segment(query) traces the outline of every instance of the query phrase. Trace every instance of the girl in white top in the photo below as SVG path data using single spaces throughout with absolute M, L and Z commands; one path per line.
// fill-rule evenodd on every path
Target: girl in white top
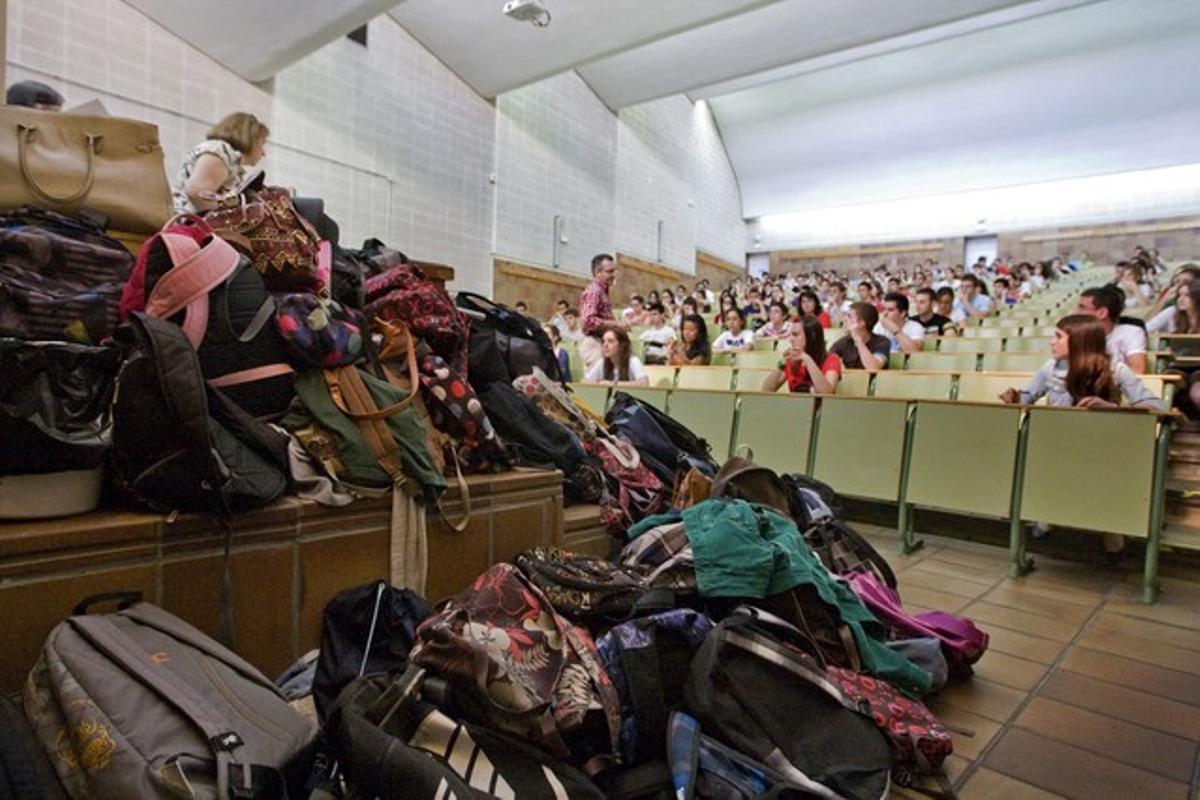
M 746 352 L 752 350 L 754 339 L 754 333 L 745 327 L 745 319 L 743 313 L 738 308 L 730 308 L 725 313 L 725 318 L 726 329 L 715 341 L 712 348 L 714 352 Z
M 619 383 L 640 386 L 649 386 L 648 375 L 640 360 L 631 354 L 631 341 L 625 329 L 612 327 L 606 330 L 601 341 L 602 359 L 596 362 L 587 372 L 584 378 L 585 382 Z
M 241 184 L 247 167 L 255 167 L 265 155 L 265 146 L 270 130 L 251 113 L 237 112 L 227 116 L 208 131 L 206 140 L 192 149 L 184 159 L 172 187 L 173 199 L 176 212 L 198 213 L 213 208 Z
M 1193 281 L 1181 284 L 1176 290 L 1175 306 L 1164 309 L 1147 321 L 1146 326 L 1147 333 L 1193 333 L 1200 332 L 1200 285 Z

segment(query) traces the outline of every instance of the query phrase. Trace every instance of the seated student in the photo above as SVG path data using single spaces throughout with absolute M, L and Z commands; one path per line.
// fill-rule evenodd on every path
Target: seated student
M 708 338 L 707 327 L 703 318 L 699 314 L 693 313 L 684 317 L 680 326 L 680 338 L 673 342 L 669 352 L 668 363 L 673 366 L 708 366 L 711 362 L 711 346 Z
M 799 296 L 799 304 L 800 316 L 815 316 L 821 324 L 823 328 L 828 328 L 832 327 L 832 321 L 830 315 L 823 309 L 818 296 L 815 292 L 810 289 L 804 289 Z
M 927 336 L 942 336 L 947 329 L 952 329 L 949 335 L 953 335 L 956 331 L 954 324 L 948 317 L 936 312 L 935 306 L 936 293 L 932 288 L 919 288 L 914 295 L 915 315 L 910 319 L 921 325 Z M 953 294 L 949 294 L 952 303 Z
M 213 208 L 233 193 L 242 182 L 248 168 L 257 167 L 265 154 L 265 146 L 271 131 L 251 113 L 236 112 L 225 117 L 209 130 L 204 141 L 197 145 L 185 156 L 172 187 L 173 197 L 176 212 L 198 213 Z
M 1175 315 L 1173 306 L 1179 296 L 1180 287 L 1195 281 L 1200 274 L 1200 268 L 1193 264 L 1189 263 L 1181 266 L 1172 278 L 1166 288 L 1162 290 L 1155 302 L 1146 315 L 1146 328 L 1148 333 L 1177 332 L 1171 329 Z
M 745 319 L 740 309 L 733 307 L 726 311 L 725 318 L 726 329 L 715 341 L 712 348 L 714 352 L 746 352 L 752 350 L 754 339 L 754 332 L 745 328 Z
M 647 307 L 649 327 L 640 334 L 639 339 L 645 344 L 644 355 L 646 364 L 666 364 L 670 348 L 676 339 L 675 331 L 667 322 L 665 318 L 665 309 L 661 303 L 653 303 Z
M 849 333 L 834 344 L 829 350 L 841 359 L 844 368 L 878 370 L 887 368 L 891 345 L 889 339 L 871 332 L 879 320 L 877 309 L 869 303 L 861 302 L 853 304 L 844 317 L 844 326 Z
M 961 334 L 961 326 L 952 319 L 955 296 L 954 290 L 949 287 L 941 287 L 937 292 L 934 303 L 934 309 L 937 314 L 950 320 L 948 324 L 943 327 L 941 336 L 957 336 Z
M 695 298 L 689 296 L 682 301 L 674 318 L 671 323 L 677 330 L 681 330 L 683 322 L 687 317 L 700 314 L 699 307 Z
M 721 326 L 725 323 L 727 313 L 731 310 L 737 309 L 737 302 L 732 292 L 726 291 L 720 295 L 720 306 L 719 310 L 714 316 L 713 321 L 714 325 Z
M 841 359 L 836 355 L 826 351 L 823 327 L 815 317 L 808 315 L 791 321 L 787 348 L 776 370 L 766 376 L 762 387 L 763 391 L 774 392 L 786 381 L 790 392 L 833 394 L 840 380 L 842 368 Z
M 549 324 L 559 330 L 560 336 L 562 335 L 565 328 L 565 315 L 570 306 L 566 299 L 561 299 L 556 302 L 556 313 L 548 320 Z
M 627 332 L 623 328 L 611 327 L 606 329 L 601 339 L 602 359 L 594 364 L 585 376 L 584 382 L 596 382 L 628 384 L 639 386 L 649 386 L 649 378 L 640 360 L 631 354 L 631 341 Z
M 573 379 L 571 374 L 569 353 L 562 345 L 562 340 L 557 328 L 553 325 L 549 324 L 544 324 L 542 328 L 549 338 L 557 361 L 558 361 L 560 373 L 564 382 L 571 382 Z
M 962 277 L 957 298 L 954 303 L 953 311 L 949 316 L 956 322 L 962 322 L 970 318 L 986 317 L 990 314 L 994 306 L 993 300 L 984 291 L 984 285 L 976 275 L 967 272 Z
M 1023 389 L 1009 388 L 1000 397 L 1004 402 L 1032 404 L 1045 395 L 1051 405 L 1102 408 L 1116 407 L 1123 398 L 1127 404 L 1161 411 L 1166 409 L 1163 401 L 1152 393 L 1125 363 L 1111 360 L 1107 351 L 1105 331 L 1101 321 L 1093 315 L 1074 314 L 1058 320 L 1050 345 L 1051 358 L 1034 375 Z
M 755 338 L 759 340 L 774 340 L 783 339 L 789 337 L 788 308 L 784 302 L 772 302 L 769 308 L 769 321 L 755 332 Z
M 1124 363 L 1136 374 L 1145 374 L 1147 369 L 1147 337 L 1145 328 L 1140 325 L 1122 322 L 1121 318 L 1124 308 L 1124 291 L 1112 286 L 1085 289 L 1081 294 L 1077 303 L 1076 313 L 1096 317 L 1106 332 L 1108 351 L 1114 363 Z
M 523 301 L 517 301 L 514 306 L 514 310 L 523 315 L 528 315 L 528 309 L 527 304 Z
M 579 311 L 574 307 L 570 307 L 563 314 L 563 324 L 559 329 L 562 339 L 579 342 L 585 338 L 581 327 Z
M 921 351 L 925 334 L 924 326 L 908 317 L 909 302 L 907 297 L 897 292 L 885 295 L 884 308 L 879 321 L 873 328 L 873 333 L 884 337 L 889 341 L 891 352 L 913 353 Z
M 993 292 L 997 303 L 1002 303 L 1007 306 L 1015 306 L 1019 301 L 1019 294 L 1013 292 L 1011 282 L 1009 278 L 1005 276 L 999 276 L 993 282 Z
M 1169 312 L 1170 316 L 1165 323 L 1153 328 L 1151 323 L 1147 323 L 1147 331 L 1186 334 L 1193 334 L 1200 333 L 1200 283 L 1188 281 L 1179 285 L 1174 306 L 1166 309 L 1160 313 L 1165 314 Z
M 748 324 L 751 329 L 756 330 L 766 323 L 768 316 L 768 310 L 767 305 L 762 302 L 760 289 L 750 288 L 748 295 L 748 301 L 742 310 Z

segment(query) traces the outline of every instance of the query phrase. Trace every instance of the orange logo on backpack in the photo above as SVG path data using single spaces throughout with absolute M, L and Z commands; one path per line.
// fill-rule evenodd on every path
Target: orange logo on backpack
M 171 660 L 167 652 L 159 651 L 150 655 L 150 661 L 154 663 L 165 663 Z

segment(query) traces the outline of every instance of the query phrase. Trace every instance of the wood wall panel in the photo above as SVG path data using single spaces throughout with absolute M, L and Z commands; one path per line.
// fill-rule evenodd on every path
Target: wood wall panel
M 134 590 L 213 636 L 219 628 L 219 587 L 223 568 L 222 531 L 209 516 L 187 515 L 170 524 L 159 514 L 102 511 L 62 520 L 0 523 L 0 674 L 0 692 L 18 691 L 48 635 L 82 597 L 101 592 Z M 390 498 L 363 500 L 337 510 L 287 497 L 272 506 L 235 517 L 232 565 L 236 650 L 271 678 L 320 641 L 322 608 L 339 591 L 390 575 Z M 561 473 L 521 469 L 507 473 L 469 477 L 473 514 L 468 530 L 455 534 L 435 513 L 428 516 L 430 564 L 427 594 L 432 602 L 460 591 L 497 557 L 509 557 L 530 546 L 561 544 L 563 532 Z M 454 486 L 445 494 L 443 506 L 451 520 L 462 514 L 462 499 Z

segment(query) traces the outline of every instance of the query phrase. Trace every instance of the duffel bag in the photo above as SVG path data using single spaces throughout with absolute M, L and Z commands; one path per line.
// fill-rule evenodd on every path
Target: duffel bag
M 134 268 L 134 258 L 127 248 L 93 223 L 34 208 L 22 208 L 0 217 L 0 335 L 32 340 L 56 340 L 98 345 L 112 333 L 118 323 L 118 310 L 122 289 Z
M 312 725 L 288 705 L 271 681 L 238 656 L 178 618 L 151 604 L 138 602 L 112 615 L 88 615 L 86 599 L 71 616 L 52 631 L 24 688 L 24 706 L 39 740 L 71 797 L 174 798 L 281 798 L 307 776 L 301 756 L 315 735 Z M 290 762 L 298 769 L 294 780 L 283 768 Z

